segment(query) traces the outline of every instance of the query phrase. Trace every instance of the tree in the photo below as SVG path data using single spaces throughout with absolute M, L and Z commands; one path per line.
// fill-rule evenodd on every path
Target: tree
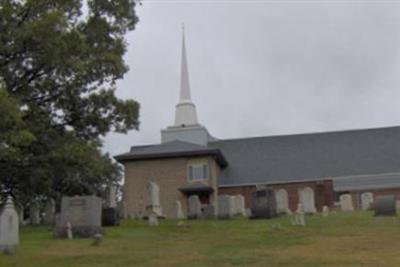
M 0 0 L 0 78 L 3 88 L 0 99 L 12 106 L 8 118 L 16 123 L 18 131 L 7 126 L 7 117 L 0 116 L 0 132 L 19 131 L 19 135 L 8 135 L 17 137 L 14 142 L 7 141 L 8 156 L 0 154 L 0 180 L 2 191 L 27 199 L 39 196 L 55 196 L 63 194 L 92 193 L 99 193 L 104 185 L 111 181 L 116 182 L 120 179 L 120 169 L 111 159 L 109 155 L 102 153 L 100 138 L 110 131 L 125 133 L 129 130 L 138 128 L 139 104 L 133 100 L 122 100 L 115 97 L 116 82 L 129 70 L 123 59 L 126 48 L 125 33 L 133 30 L 138 20 L 135 11 L 136 1 L 130 0 L 51 0 Z M 9 151 L 18 151 L 11 157 Z

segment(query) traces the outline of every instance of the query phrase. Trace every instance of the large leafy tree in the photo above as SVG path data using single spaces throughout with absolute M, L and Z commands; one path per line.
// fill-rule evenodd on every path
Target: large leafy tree
M 122 100 L 115 97 L 116 82 L 129 70 L 123 59 L 126 48 L 125 33 L 133 30 L 138 20 L 135 12 L 136 0 L 0 0 L 0 101 L 11 108 L 5 108 L 9 114 L 0 117 L 0 153 L 0 182 L 2 193 L 10 193 L 22 199 L 28 200 L 33 197 L 48 196 L 56 197 L 63 194 L 100 193 L 106 183 L 117 182 L 120 177 L 120 170 L 107 154 L 101 152 L 101 137 L 111 131 L 123 133 L 131 129 L 137 129 L 139 124 L 138 118 L 139 104 L 133 100 Z

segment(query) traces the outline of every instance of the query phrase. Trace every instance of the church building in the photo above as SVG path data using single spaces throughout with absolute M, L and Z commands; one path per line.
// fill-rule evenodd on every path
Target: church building
M 159 189 L 160 214 L 173 219 L 176 215 L 176 201 L 180 201 L 184 213 L 187 214 L 188 196 L 197 195 L 204 207 L 211 205 L 218 209 L 217 195 L 233 195 L 240 194 L 244 196 L 246 208 L 250 205 L 250 195 L 261 186 L 267 186 L 275 191 L 277 197 L 281 198 L 280 203 L 286 203 L 286 209 L 295 210 L 298 204 L 306 201 L 313 204 L 306 212 L 321 211 L 323 206 L 332 207 L 339 193 L 352 193 L 356 208 L 360 194 L 366 191 L 384 194 L 387 189 L 400 200 L 400 127 L 396 127 L 330 132 L 221 140 L 212 136 L 204 125 L 200 124 L 197 117 L 196 108 L 191 98 L 185 43 L 183 38 L 182 48 L 180 92 L 179 102 L 176 106 L 175 120 L 173 125 L 161 130 L 161 140 L 159 144 L 131 147 L 129 152 L 115 156 L 116 160 L 124 165 L 125 173 L 125 182 L 123 190 L 123 199 L 128 217 L 135 218 L 145 217 L 149 202 L 148 189 L 149 184 L 156 184 Z

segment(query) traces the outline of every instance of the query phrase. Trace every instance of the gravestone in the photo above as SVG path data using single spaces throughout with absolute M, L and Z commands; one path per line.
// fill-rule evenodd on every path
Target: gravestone
M 207 219 L 214 219 L 215 217 L 215 207 L 212 205 L 207 205 L 203 208 L 202 217 L 202 218 Z
M 198 196 L 196 195 L 190 195 L 188 199 L 188 219 L 197 219 L 201 218 L 201 203 Z
M 245 211 L 245 216 L 249 218 L 252 217 L 251 209 L 250 208 L 246 208 Z
M 396 200 L 396 209 L 400 209 L 400 200 Z
M 245 200 L 243 196 L 244 195 L 239 194 L 234 196 L 235 206 L 235 215 L 237 215 L 246 216 L 245 207 Z
M 349 194 L 344 194 L 340 196 L 340 206 L 342 211 L 354 211 L 353 201 L 352 200 L 352 196 Z
M 68 223 L 71 224 L 72 232 L 74 236 L 85 237 L 90 237 L 98 233 L 102 232 L 101 228 L 102 210 L 102 200 L 95 196 L 77 196 L 73 197 L 63 197 L 61 203 L 61 211 L 59 221 L 56 226 L 55 233 L 56 237 L 67 237 L 66 227 Z
M 182 208 L 181 202 L 178 200 L 176 200 L 175 203 L 176 219 L 183 219 L 185 218 Z
M 46 224 L 53 225 L 55 221 L 55 218 L 54 218 L 56 210 L 55 204 L 55 200 L 53 199 L 48 199 L 45 206 L 45 210 L 44 223 Z
M 158 218 L 158 214 L 157 214 L 153 212 L 149 214 L 148 218 L 148 222 L 149 226 L 158 226 L 159 224 Z
M 275 190 L 275 194 L 277 209 L 277 213 L 282 214 L 287 213 L 288 208 L 289 210 L 288 201 L 288 195 L 286 190 L 284 189 L 280 189 L 276 191 Z
M 33 225 L 39 225 L 40 223 L 40 207 L 38 202 L 37 201 L 33 201 L 30 205 L 29 212 L 29 216 L 30 224 Z
M 373 194 L 374 193 L 369 192 L 365 192 L 361 194 L 361 206 L 362 210 L 367 210 L 371 208 L 374 201 Z
M 25 224 L 24 219 L 24 208 L 22 204 L 18 204 L 14 205 L 17 206 L 17 210 L 16 208 L 18 215 L 19 221 L 19 225 L 22 226 Z
M 108 208 L 103 208 L 102 211 L 102 226 L 116 226 L 120 225 L 120 219 L 118 210 L 119 209 L 110 207 Z
M 299 203 L 301 203 L 304 211 L 306 213 L 314 213 L 316 212 L 315 203 L 314 192 L 312 188 L 308 187 L 307 187 L 299 190 Z
M 396 200 L 395 196 L 391 195 L 387 195 L 389 196 L 380 196 L 375 198 L 374 206 L 375 212 L 375 216 L 395 216 L 396 214 Z
M 322 215 L 323 217 L 327 217 L 329 214 L 329 207 L 325 205 L 324 205 L 322 209 Z
M 119 217 L 122 219 L 127 219 L 127 214 L 126 205 L 124 201 L 119 201 L 121 202 L 118 202 L 117 206 Z
M 115 185 L 111 184 L 110 184 L 107 189 L 106 206 L 109 208 L 116 208 L 117 206 L 117 189 Z
M 156 216 L 162 217 L 162 211 L 160 203 L 159 190 L 160 192 L 159 186 L 154 182 L 149 182 L 147 186 L 148 194 L 148 200 L 147 211 L 149 214 L 154 213 L 158 215 Z
M 306 222 L 305 221 L 305 212 L 301 203 L 299 203 L 296 211 L 295 214 L 294 222 L 293 223 L 294 225 L 305 226 Z
M 16 247 L 19 243 L 19 222 L 18 215 L 15 209 L 13 201 L 11 196 L 8 196 L 6 203 L 1 212 L 0 217 L 0 250 L 5 253 L 14 251 Z
M 277 216 L 276 207 L 276 200 L 274 191 L 270 189 L 262 189 L 264 190 L 259 190 L 252 193 L 251 194 L 251 199 L 250 204 L 251 214 L 252 214 L 251 218 L 270 218 L 275 217 Z
M 228 219 L 234 216 L 235 214 L 236 209 L 235 204 L 235 197 L 227 195 L 221 195 L 219 196 L 218 197 L 218 218 L 223 219 Z

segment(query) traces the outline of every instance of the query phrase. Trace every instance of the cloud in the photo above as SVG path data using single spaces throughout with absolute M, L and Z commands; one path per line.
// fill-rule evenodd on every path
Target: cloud
M 132 98 L 141 102 L 141 130 L 124 135 L 110 134 L 105 139 L 105 150 L 114 154 L 127 151 L 131 145 L 158 143 L 160 139 L 160 129 L 173 124 L 174 108 L 178 98 L 180 62 L 181 23 L 185 21 L 192 97 L 197 106 L 199 119 L 215 137 L 228 138 L 376 127 L 400 124 L 399 62 L 400 36 L 400 5 L 389 2 L 295 1 L 273 2 L 251 1 L 247 2 L 221 1 L 148 1 L 138 8 L 140 22 L 136 30 L 128 35 L 129 46 L 126 60 L 131 69 L 118 84 L 117 94 L 123 98 Z

